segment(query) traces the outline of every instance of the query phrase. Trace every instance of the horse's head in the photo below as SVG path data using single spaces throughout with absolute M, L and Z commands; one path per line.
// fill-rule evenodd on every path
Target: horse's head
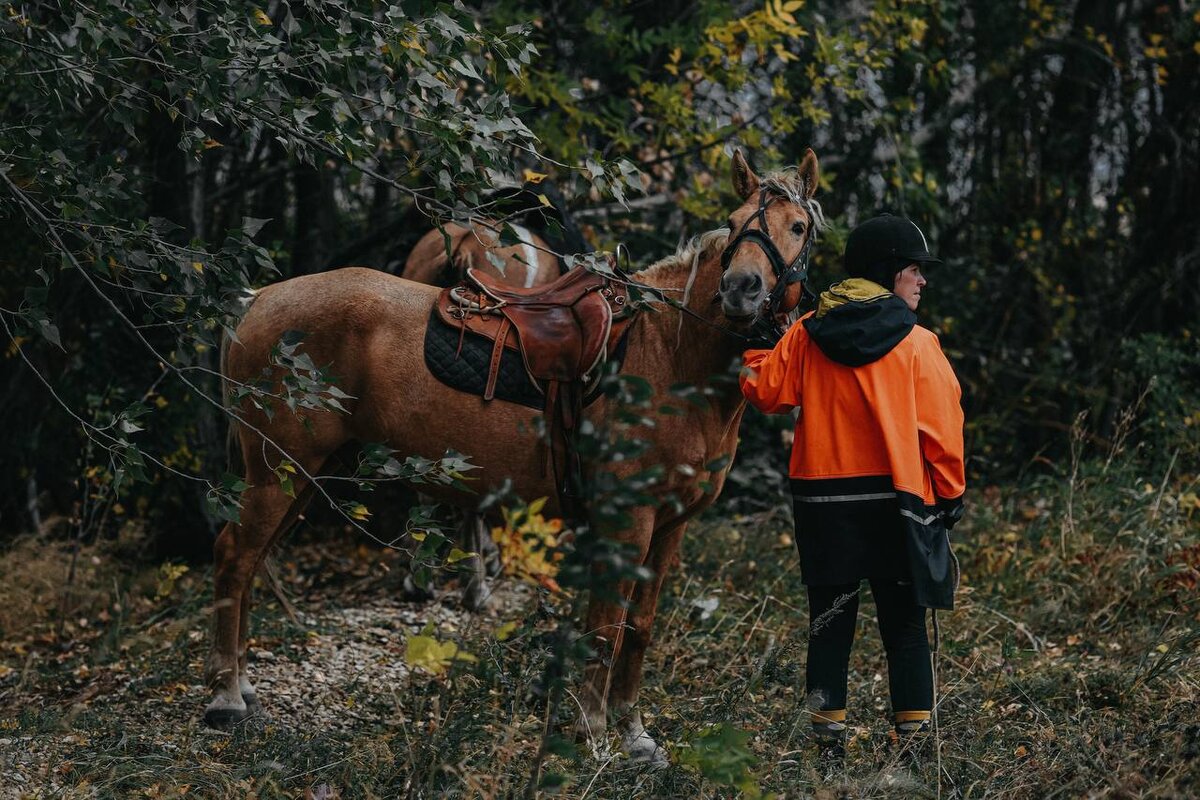
M 752 170 L 739 150 L 733 156 L 732 175 L 735 189 L 745 202 L 729 216 L 730 235 L 722 259 L 723 272 L 719 290 L 723 313 L 731 320 L 749 322 L 762 313 L 774 315 L 790 311 L 798 305 L 803 295 L 803 280 L 806 276 L 808 256 L 816 230 L 823 222 L 819 205 L 814 199 L 819 177 L 817 157 L 809 148 L 798 167 L 761 178 Z

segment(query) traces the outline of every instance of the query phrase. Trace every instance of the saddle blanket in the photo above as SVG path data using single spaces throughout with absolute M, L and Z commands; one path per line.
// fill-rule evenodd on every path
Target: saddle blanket
M 440 318 L 435 307 L 427 326 L 424 342 L 424 355 L 426 366 L 439 381 L 456 390 L 482 396 L 485 391 L 494 343 L 489 339 L 448 324 Z M 498 373 L 495 398 L 519 404 L 541 411 L 545 409 L 545 396 L 529 376 L 519 351 L 505 348 Z M 618 368 L 623 358 L 628 336 L 623 334 L 608 361 L 617 361 Z M 585 399 L 585 404 L 594 401 L 600 393 L 593 390 Z

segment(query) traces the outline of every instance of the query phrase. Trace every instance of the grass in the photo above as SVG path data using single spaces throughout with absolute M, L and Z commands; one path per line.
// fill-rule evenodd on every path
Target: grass
M 1132 462 L 1085 462 L 1015 487 L 987 487 L 975 493 L 971 514 L 954 536 L 965 576 L 958 611 L 941 615 L 937 751 L 914 767 L 901 762 L 890 736 L 886 668 L 870 601 L 863 602 L 850 679 L 851 740 L 845 773 L 828 778 L 816 768 L 807 734 L 802 685 L 807 612 L 785 511 L 707 519 L 688 531 L 681 567 L 661 604 L 657 640 L 648 659 L 641 703 L 648 726 L 677 762 L 657 772 L 554 741 L 539 795 L 575 797 L 719 797 L 773 793 L 780 797 L 1186 797 L 1200 795 L 1200 629 L 1196 592 L 1198 507 L 1195 475 L 1142 475 Z M 323 540 L 312 533 L 288 544 L 279 559 L 281 578 L 302 616 L 292 623 L 269 592 L 260 592 L 253 674 L 276 677 L 264 700 L 269 716 L 226 735 L 207 731 L 198 722 L 206 697 L 200 670 L 208 639 L 208 573 L 137 564 L 139 532 L 132 526 L 117 539 L 81 546 L 70 594 L 63 602 L 63 585 L 72 545 L 27 537 L 0 559 L 0 771 L 9 776 L 0 797 L 506 797 L 522 795 L 542 736 L 547 693 L 540 681 L 564 598 L 529 589 L 506 592 L 494 614 L 470 618 L 439 602 L 421 608 L 398 600 L 401 570 L 390 556 L 336 535 Z M 403 641 L 428 619 L 478 658 L 439 678 L 406 670 Z M 519 623 L 503 642 L 495 634 L 507 622 Z

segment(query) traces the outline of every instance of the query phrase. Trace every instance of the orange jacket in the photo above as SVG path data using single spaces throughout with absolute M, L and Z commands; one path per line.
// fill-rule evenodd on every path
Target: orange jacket
M 950 548 L 948 530 L 962 513 L 962 496 L 965 490 L 961 389 L 934 333 L 919 326 L 904 301 L 870 281 L 850 279 L 822 294 L 819 309 L 792 326 L 772 350 L 746 350 L 740 386 L 747 400 L 767 414 L 799 408 L 789 469 L 799 543 L 810 542 L 808 553 L 801 545 L 801 564 L 806 583 L 824 578 L 822 557 L 831 542 L 842 542 L 852 551 L 866 512 L 876 525 L 887 524 L 870 515 L 886 511 L 896 514 L 896 534 L 903 537 L 917 603 L 930 608 L 953 608 L 958 569 Z
M 909 334 L 886 355 L 866 365 L 854 367 L 834 362 L 813 342 L 803 322 L 793 325 L 773 350 L 749 350 L 743 355 L 742 391 L 749 402 L 765 413 L 778 413 L 800 407 L 788 473 L 796 480 L 890 475 L 896 489 L 920 497 L 926 505 L 961 497 L 965 491 L 963 429 L 960 386 L 934 334 L 921 326 L 913 326 Z

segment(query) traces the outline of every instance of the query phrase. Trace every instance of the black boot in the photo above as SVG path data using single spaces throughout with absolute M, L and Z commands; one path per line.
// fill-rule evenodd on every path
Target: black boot
M 846 728 L 845 724 L 838 722 L 813 723 L 813 735 L 817 750 L 817 761 L 819 770 L 824 774 L 828 775 L 840 772 L 844 767 L 846 747 Z
M 926 758 L 931 736 L 931 727 L 929 719 L 900 722 L 895 723 L 895 738 L 898 754 L 901 762 L 909 766 L 919 766 Z

